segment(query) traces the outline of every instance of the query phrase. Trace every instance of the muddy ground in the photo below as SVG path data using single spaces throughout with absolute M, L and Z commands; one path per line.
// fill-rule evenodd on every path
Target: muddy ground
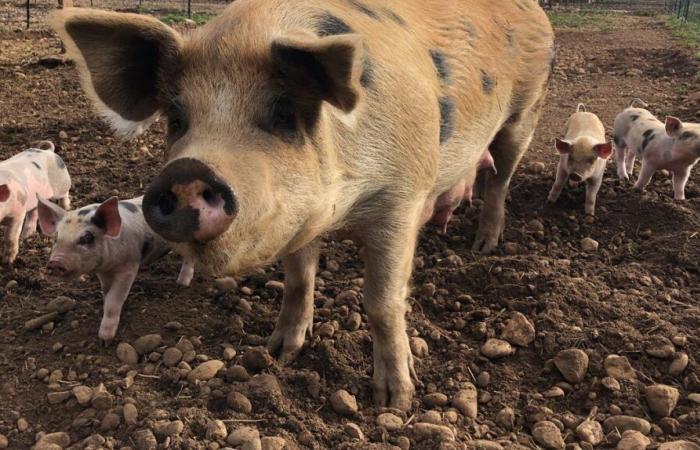
M 409 333 L 426 341 L 430 353 L 417 359 L 416 368 L 421 381 L 412 413 L 400 414 L 398 428 L 376 425 L 379 412 L 371 403 L 371 343 L 364 314 L 358 330 L 347 318 L 362 309 L 359 293 L 363 268 L 352 243 L 330 241 L 325 245 L 316 293 L 316 330 L 320 330 L 291 367 L 270 366 L 250 382 L 239 365 L 245 363 L 251 376 L 268 362 L 244 357 L 249 348 L 263 345 L 272 331 L 282 295 L 270 280 L 282 280 L 278 266 L 237 282 L 238 288 L 224 294 L 215 293 L 213 280 L 198 274 L 189 290 L 175 285 L 179 261 L 171 255 L 140 274 L 124 309 L 117 341 L 132 342 L 142 335 L 159 334 L 163 341 L 130 368 L 117 359 L 115 347 L 101 348 L 96 337 L 102 308 L 99 286 L 94 276 L 79 282 L 57 282 L 44 275 L 50 240 L 36 235 L 24 242 L 14 269 L 0 272 L 0 433 L 9 438 L 9 448 L 30 448 L 40 432 L 65 432 L 74 446 L 149 448 L 150 430 L 154 430 L 160 447 L 216 449 L 227 445 L 225 435 L 242 426 L 256 427 L 261 436 L 281 436 L 289 448 L 464 448 L 537 448 L 532 424 L 547 419 L 557 426 L 572 450 L 582 438 L 574 430 L 587 415 L 600 422 L 621 413 L 650 421 L 653 444 L 682 439 L 700 444 L 700 405 L 688 396 L 700 392 L 700 172 L 696 168 L 687 187 L 687 202 L 674 202 L 669 177 L 658 173 L 645 194 L 617 182 L 611 162 L 598 201 L 598 218 L 592 225 L 584 221 L 582 188 L 567 189 L 555 207 L 543 207 L 557 161 L 551 145 L 578 101 L 582 101 L 610 127 L 614 116 L 634 97 L 643 97 L 658 116 L 669 114 L 700 123 L 698 62 L 671 38 L 661 19 L 622 16 L 613 30 L 557 30 L 558 59 L 547 105 L 531 150 L 514 179 L 508 204 L 507 243 L 496 256 L 483 257 L 470 252 L 478 218 L 478 206 L 461 208 L 445 237 L 428 228 L 423 232 L 417 254 Z M 38 60 L 58 52 L 59 43 L 49 31 L 0 33 L 0 158 L 5 159 L 36 139 L 54 139 L 72 174 L 74 206 L 86 205 L 116 194 L 126 198 L 140 195 L 162 162 L 162 127 L 158 124 L 140 140 L 119 143 L 91 111 L 79 87 L 73 66 Z M 535 341 L 504 358 L 488 360 L 479 350 L 488 337 L 499 337 L 514 312 L 520 312 L 536 327 Z M 551 361 L 562 349 L 583 349 L 590 360 L 584 380 L 568 384 Z M 659 383 L 675 387 L 681 396 L 670 418 L 663 419 L 649 410 L 644 388 Z M 43 313 L 49 301 L 61 295 L 77 300 L 76 306 L 40 330 L 26 331 L 23 324 Z M 470 382 L 479 386 L 479 411 L 475 420 L 456 413 L 437 392 L 449 400 Z M 181 377 L 206 359 L 222 360 L 225 366 L 214 379 L 196 385 Z M 439 443 L 437 438 L 421 440 L 418 422 L 441 422 L 456 436 L 456 444 Z M 343 388 L 356 397 L 359 411 L 350 417 L 338 415 L 329 403 L 333 392 Z M 632 367 L 617 384 L 607 376 L 604 360 L 612 353 L 626 357 Z M 68 391 L 79 385 L 95 388 L 102 383 L 108 392 L 84 407 Z M 178 343 L 190 363 L 174 370 L 163 365 L 163 350 Z M 253 411 L 236 401 L 237 413 L 225 401 L 232 389 L 249 398 Z M 621 435 L 607 423 L 601 448 L 614 448 Z M 686 369 L 676 375 L 669 374 L 670 357 L 682 362 L 684 353 L 690 358 Z M 588 236 L 599 243 L 598 251 L 584 253 L 580 242 Z M 356 423 L 364 434 L 362 441 L 350 437 L 347 422 Z M 283 442 L 266 438 L 264 448 L 282 448 Z M 206 427 L 219 418 L 228 430 Z M 503 409 L 507 406 L 515 412 L 512 423 Z

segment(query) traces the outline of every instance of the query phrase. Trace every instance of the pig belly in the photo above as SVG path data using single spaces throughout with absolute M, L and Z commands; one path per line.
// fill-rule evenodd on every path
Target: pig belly
M 447 232 L 447 225 L 449 222 L 455 209 L 458 208 L 467 191 L 472 189 L 468 185 L 467 178 L 463 178 L 463 179 L 446 191 L 441 194 L 435 201 L 432 211 L 432 217 L 430 218 L 430 222 L 437 226 L 441 227 L 443 233 Z

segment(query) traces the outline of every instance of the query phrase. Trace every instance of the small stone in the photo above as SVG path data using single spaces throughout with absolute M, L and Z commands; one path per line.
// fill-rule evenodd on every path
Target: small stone
M 260 439 L 259 433 L 257 429 L 249 427 L 242 427 L 234 430 L 229 434 L 226 440 L 227 444 L 234 446 L 241 446 L 246 443 L 252 441 Z
M 157 441 L 153 433 L 150 429 L 145 429 L 137 431 L 133 435 L 133 439 L 135 446 L 136 450 L 156 450 L 157 446 Z
M 135 341 L 133 346 L 136 351 L 139 355 L 145 355 L 151 352 L 161 345 L 162 341 L 162 338 L 160 334 L 149 334 L 140 337 Z
M 624 380 L 631 381 L 636 380 L 636 374 L 629 361 L 626 357 L 613 354 L 606 356 L 604 363 L 604 367 L 607 375 L 617 380 Z
M 680 376 L 685 370 L 688 365 L 689 359 L 688 355 L 683 352 L 679 352 L 674 355 L 672 362 L 669 367 L 669 374 L 672 376 Z
M 276 436 L 269 436 L 261 439 L 261 450 L 283 450 L 287 448 L 287 442 L 284 438 Z
M 520 251 L 520 247 L 517 243 L 511 242 L 505 242 L 503 245 L 504 252 L 508 255 L 515 255 L 519 253 Z
M 241 363 L 248 371 L 255 372 L 259 372 L 271 366 L 274 360 L 265 347 L 254 347 L 247 350 L 242 356 Z
M 360 313 L 356 312 L 352 312 L 348 317 L 345 323 L 345 328 L 350 331 L 354 331 L 358 330 L 361 326 L 362 322 L 362 317 Z
M 234 391 L 230 391 L 227 397 L 227 403 L 230 408 L 237 412 L 241 413 L 250 414 L 252 411 L 252 405 L 249 399 L 244 395 L 238 392 Z
M 376 419 L 376 425 L 384 428 L 389 431 L 397 431 L 403 427 L 403 420 L 397 416 L 391 413 L 381 413 Z
M 164 327 L 166 330 L 173 331 L 177 331 L 182 330 L 183 326 L 180 322 L 176 321 L 171 321 L 167 323 L 166 323 Z
M 68 139 L 68 135 L 64 130 L 60 130 L 62 131 L 59 131 L 58 136 L 60 140 L 66 140 Z
M 9 447 L 9 441 L 7 437 L 5 435 L 1 434 L 0 435 L 0 450 L 3 450 Z
M 477 418 L 478 406 L 478 393 L 476 387 L 470 383 L 466 383 L 465 388 L 457 392 L 454 396 L 451 403 L 457 409 L 466 417 L 473 419 Z
M 414 435 L 417 441 L 433 440 L 439 442 L 455 442 L 455 437 L 453 431 L 449 428 L 445 426 L 428 423 L 416 423 L 413 428 Z
M 554 357 L 554 364 L 566 380 L 571 383 L 577 384 L 581 382 L 584 378 L 588 369 L 589 358 L 585 352 L 579 349 L 571 349 L 561 351 Z
M 647 448 L 651 443 L 650 439 L 640 432 L 635 430 L 628 430 L 623 432 L 622 433 L 621 438 L 616 447 L 617 450 L 643 450 Z
M 423 398 L 423 402 L 427 408 L 432 408 L 438 406 L 443 406 L 447 405 L 449 400 L 447 396 L 442 393 L 437 392 L 428 394 Z
M 598 250 L 599 244 L 597 241 L 589 237 L 586 237 L 581 240 L 580 244 L 581 248 L 584 252 L 591 253 L 595 252 Z
M 101 431 L 110 431 L 116 429 L 120 425 L 121 419 L 119 415 L 112 413 L 107 413 L 104 417 L 101 423 L 100 427 Z
M 36 318 L 29 320 L 24 323 L 24 330 L 29 331 L 37 329 L 48 323 L 53 321 L 60 315 L 56 312 L 51 312 L 46 314 L 45 314 Z
M 111 408 L 113 403 L 113 396 L 108 392 L 103 384 L 101 384 L 93 390 L 93 395 L 91 401 L 91 406 L 98 410 L 107 410 Z
M 29 427 L 29 423 L 28 422 L 25 418 L 21 417 L 17 420 L 16 424 L 18 431 L 23 432 L 27 431 Z
M 364 440 L 364 434 L 361 429 L 357 424 L 351 422 L 347 422 L 344 427 L 344 432 L 349 436 L 354 439 L 362 441 Z
M 355 397 L 346 391 L 344 390 L 338 390 L 331 395 L 330 399 L 331 405 L 334 411 L 339 414 L 348 416 L 353 415 L 358 412 L 358 408 L 357 403 Z
M 678 440 L 680 441 L 675 441 L 663 443 L 658 446 L 658 450 L 700 450 L 700 445 L 689 441 L 683 440 Z
M 324 339 L 328 339 L 332 338 L 335 333 L 335 328 L 331 322 L 325 322 L 317 327 L 314 334 Z
M 630 416 L 620 415 L 608 417 L 603 423 L 605 431 L 609 432 L 616 429 L 620 432 L 631 430 L 638 431 L 645 435 L 649 434 L 651 430 L 651 424 L 644 419 Z
M 224 363 L 219 360 L 211 360 L 201 364 L 188 373 L 187 379 L 190 383 L 194 383 L 197 381 L 207 381 L 213 378 L 222 367 L 224 367 Z
M 515 414 L 513 409 L 509 407 L 505 407 L 500 410 L 497 414 L 495 421 L 497 424 L 507 430 L 513 430 L 515 423 Z
M 216 440 L 222 440 L 226 438 L 228 434 L 225 424 L 220 420 L 212 420 L 207 423 L 205 435 L 207 439 Z
M 533 174 L 541 174 L 545 169 L 545 164 L 542 162 L 532 162 L 528 167 L 529 171 Z
M 222 352 L 222 356 L 224 360 L 229 361 L 236 357 L 237 352 L 234 348 L 230 346 L 226 346 L 223 350 Z
M 481 388 L 485 388 L 490 384 L 491 378 L 490 373 L 486 371 L 481 371 L 478 375 L 476 380 L 477 386 Z
M 498 339 L 492 338 L 486 341 L 481 347 L 480 352 L 486 357 L 490 359 L 494 359 L 512 355 L 515 351 L 511 345 L 511 344 L 506 341 Z
M 138 362 L 138 354 L 135 349 L 132 345 L 126 342 L 122 342 L 117 346 L 116 353 L 117 357 L 122 363 L 130 365 L 136 365 Z
M 221 293 L 229 292 L 235 290 L 238 286 L 238 285 L 235 279 L 231 277 L 223 277 L 215 280 L 214 284 L 217 290 Z
M 88 406 L 91 402 L 93 394 L 93 390 L 89 387 L 81 385 L 80 386 L 76 386 L 71 390 L 78 403 L 82 406 Z
M 423 339 L 419 337 L 412 337 L 409 341 L 410 348 L 413 355 L 419 358 L 423 358 L 428 356 L 429 352 L 428 346 L 427 342 Z
M 606 388 L 611 391 L 620 391 L 621 387 L 620 383 L 615 378 L 608 376 L 607 377 L 603 377 L 601 380 L 601 384 Z
M 442 418 L 439 412 L 435 410 L 430 410 L 426 412 L 417 416 L 416 418 L 416 422 L 433 423 L 433 424 L 442 425 Z
M 662 336 L 654 336 L 647 341 L 645 350 L 648 355 L 658 358 L 663 359 L 671 359 L 675 353 L 675 349 L 671 341 L 666 338 Z
M 658 384 L 646 387 L 645 392 L 647 403 L 651 411 L 656 415 L 662 417 L 670 416 L 677 404 L 680 395 L 677 388 L 666 385 Z
M 594 420 L 584 420 L 576 429 L 576 434 L 580 440 L 588 443 L 595 446 L 602 442 L 605 436 L 602 427 L 600 423 Z
M 284 283 L 279 281 L 274 280 L 270 280 L 265 283 L 265 288 L 281 292 L 284 290 Z
M 126 425 L 131 426 L 135 426 L 138 422 L 138 411 L 135 405 L 131 403 L 128 403 L 123 406 L 123 414 L 124 420 Z
M 467 442 L 467 449 L 472 450 L 504 450 L 503 446 L 497 442 L 487 440 L 479 439 L 475 439 Z M 513 450 L 524 450 L 527 448 L 519 445 L 512 445 L 507 448 Z
M 557 398 L 564 397 L 565 393 L 563 389 L 557 386 L 555 386 L 543 392 L 542 395 L 546 398 Z
M 534 341 L 535 337 L 535 326 L 521 313 L 517 312 L 513 312 L 510 319 L 507 321 L 501 337 L 512 344 L 525 347 Z
M 663 431 L 665 433 L 674 435 L 678 433 L 681 427 L 680 422 L 676 419 L 671 417 L 664 417 L 659 420 L 659 425 Z
M 57 404 L 65 401 L 72 396 L 72 391 L 60 391 L 58 392 L 49 392 L 47 395 L 47 399 L 49 404 Z
M 56 445 L 62 448 L 70 446 L 71 440 L 70 435 L 66 432 L 54 432 L 45 434 L 37 441 L 37 446 L 42 445 L 46 445 L 50 444 L 52 445 Z
M 672 343 L 676 346 L 680 347 L 684 347 L 687 343 L 687 336 L 683 335 L 676 335 L 671 338 Z
M 183 432 L 184 428 L 184 423 L 179 420 L 172 421 L 166 420 L 158 420 L 154 425 L 154 429 L 155 435 L 161 438 L 177 436 Z
M 49 302 L 46 308 L 47 312 L 56 312 L 60 314 L 64 314 L 72 310 L 76 307 L 77 303 L 74 299 L 68 297 L 62 296 L 58 296 Z
M 249 380 L 250 376 L 247 371 L 245 367 L 239 365 L 235 365 L 229 369 L 226 373 L 229 378 L 234 381 L 245 382 Z
M 172 367 L 176 365 L 182 360 L 183 354 L 181 350 L 176 347 L 169 347 L 163 352 L 162 359 L 164 365 L 168 367 Z
M 692 393 L 687 396 L 687 398 L 688 400 L 693 402 L 697 404 L 700 404 L 700 393 Z
M 424 283 L 418 291 L 418 294 L 427 297 L 433 297 L 437 290 L 437 287 L 432 283 Z
M 531 219 L 527 224 L 527 228 L 529 231 L 536 232 L 540 232 L 544 231 L 544 226 L 542 222 L 540 220 L 536 219 Z
M 532 426 L 532 435 L 534 439 L 546 449 L 557 450 L 563 450 L 565 447 L 565 443 L 560 430 L 552 421 L 541 421 Z

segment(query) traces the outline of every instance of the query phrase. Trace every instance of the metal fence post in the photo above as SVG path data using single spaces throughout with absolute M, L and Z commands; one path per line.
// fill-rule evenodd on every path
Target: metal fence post
M 188 18 L 192 19 L 191 18 L 192 16 L 191 7 L 191 0 L 187 0 L 187 12 Z
M 26 28 L 29 29 L 30 25 L 30 0 L 26 0 Z

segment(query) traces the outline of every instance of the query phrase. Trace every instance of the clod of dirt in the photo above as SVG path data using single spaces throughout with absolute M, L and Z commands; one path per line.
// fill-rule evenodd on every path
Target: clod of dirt
M 645 392 L 647 403 L 651 411 L 658 416 L 663 417 L 669 417 L 676 406 L 680 395 L 678 389 L 671 386 L 660 384 L 650 386 L 646 387 Z
M 259 431 L 255 428 L 249 427 L 242 427 L 234 430 L 230 433 L 226 439 L 227 443 L 233 446 L 242 446 L 246 443 L 256 441 L 260 441 Z
M 507 430 L 513 429 L 515 422 L 515 413 L 513 409 L 509 407 L 504 407 L 496 414 L 495 422 L 500 426 Z
M 565 443 L 560 430 L 552 421 L 541 421 L 532 426 L 532 435 L 534 439 L 546 449 L 557 450 L 563 450 L 565 447 Z
M 609 432 L 616 429 L 620 432 L 631 430 L 638 431 L 645 435 L 649 434 L 651 430 L 651 425 L 647 420 L 635 417 L 623 415 L 617 415 L 607 418 L 603 423 L 605 431 Z
M 582 350 L 573 348 L 561 351 L 555 356 L 554 363 L 557 368 L 565 379 L 571 383 L 577 384 L 583 381 L 588 369 L 589 359 L 588 355 Z
M 674 355 L 673 360 L 669 366 L 669 374 L 672 376 L 680 376 L 685 370 L 689 362 L 689 358 L 687 354 L 683 352 L 679 352 Z
M 617 380 L 625 380 L 632 381 L 636 379 L 636 374 L 629 361 L 626 357 L 613 354 L 606 356 L 604 363 L 604 367 L 607 375 Z
M 354 439 L 362 441 L 364 440 L 364 434 L 361 429 L 358 425 L 352 422 L 349 422 L 344 425 L 344 432 L 349 436 Z
M 246 368 L 240 365 L 235 365 L 226 371 L 226 376 L 233 381 L 245 382 L 250 380 L 250 376 L 247 371 Z
M 157 447 L 157 442 L 156 438 L 153 433 L 150 429 L 145 429 L 137 431 L 133 434 L 133 439 L 136 449 L 137 450 L 155 450 Z
M 503 247 L 505 254 L 510 255 L 517 255 L 521 251 L 520 247 L 517 243 L 513 242 L 504 242 Z
M 352 395 L 345 390 L 338 390 L 331 395 L 330 399 L 331 405 L 333 409 L 337 414 L 344 415 L 348 416 L 353 415 L 358 412 L 358 407 L 355 396 Z
M 594 420 L 589 419 L 583 421 L 576 429 L 576 434 L 580 440 L 588 443 L 595 446 L 602 442 L 605 436 L 603 430 L 602 425 L 598 422 Z
M 160 334 L 149 334 L 140 337 L 134 341 L 133 346 L 139 355 L 145 355 L 151 352 L 161 345 L 162 341 L 162 338 Z
M 100 426 L 100 430 L 105 432 L 117 429 L 121 421 L 121 417 L 114 413 L 107 413 L 104 417 L 102 421 Z
M 230 408 L 237 412 L 242 413 L 248 414 L 252 412 L 252 405 L 249 399 L 244 395 L 236 391 L 230 391 L 227 397 L 227 403 Z
M 584 252 L 591 253 L 595 252 L 598 250 L 599 244 L 597 241 L 589 237 L 586 237 L 581 240 L 580 244 L 581 248 Z
M 228 434 L 225 424 L 220 420 L 212 420 L 207 423 L 205 435 L 207 439 L 214 440 L 222 440 L 226 438 Z
M 635 450 L 646 449 L 651 443 L 650 439 L 640 432 L 635 430 L 629 430 L 622 432 L 621 438 L 617 445 L 616 450 Z
M 391 413 L 382 413 L 377 416 L 376 421 L 376 425 L 384 428 L 388 431 L 397 431 L 403 427 L 403 420 L 399 417 Z
M 134 347 L 130 344 L 126 342 L 121 342 L 116 349 L 116 355 L 119 360 L 123 363 L 128 365 L 133 366 L 137 364 L 139 359 L 138 354 Z
M 123 412 L 124 421 L 126 425 L 131 426 L 138 424 L 138 411 L 135 405 L 131 403 L 126 403 L 123 407 Z
M 510 319 L 507 321 L 501 337 L 505 340 L 512 344 L 525 347 L 534 341 L 536 331 L 534 325 L 521 312 L 513 312 Z
M 478 394 L 477 389 L 472 383 L 466 383 L 465 388 L 457 392 L 454 396 L 451 403 L 456 408 L 466 417 L 473 419 L 477 418 L 478 408 Z
M 700 446 L 697 444 L 685 440 L 676 441 L 668 442 L 659 445 L 658 450 L 700 450 Z
M 439 442 L 455 442 L 455 437 L 453 431 L 449 428 L 445 426 L 428 423 L 416 423 L 413 428 L 414 435 L 417 441 L 433 440 Z
M 249 371 L 254 372 L 259 372 L 271 366 L 274 360 L 265 347 L 254 347 L 247 350 L 243 355 L 241 362 L 244 367 Z
M 424 405 L 428 408 L 432 408 L 438 406 L 443 406 L 447 405 L 448 401 L 449 401 L 447 395 L 439 392 L 435 392 L 427 395 L 423 397 L 423 401 Z
M 670 340 L 662 336 L 654 336 L 647 340 L 645 350 L 647 354 L 653 357 L 663 359 L 668 359 L 672 358 L 676 350 Z
M 163 352 L 162 357 L 163 364 L 168 367 L 172 367 L 178 364 L 181 360 L 183 356 L 183 352 L 176 347 L 169 347 Z
M 77 303 L 74 299 L 64 296 L 58 296 L 52 300 L 47 304 L 46 311 L 49 312 L 55 312 L 60 314 L 64 314 L 72 310 L 76 307 Z
M 214 284 L 217 290 L 221 293 L 230 292 L 237 288 L 237 283 L 235 279 L 231 277 L 223 277 L 215 280 Z
M 419 358 L 423 358 L 428 356 L 429 350 L 427 342 L 423 339 L 419 337 L 411 337 L 409 341 L 410 348 L 413 355 Z
M 187 374 L 187 379 L 190 383 L 194 383 L 198 381 L 207 381 L 213 378 L 217 373 L 220 370 L 224 367 L 224 363 L 219 360 L 210 360 L 205 362 L 204 362 L 192 370 Z
M 491 338 L 486 341 L 482 346 L 480 350 L 481 354 L 490 359 L 494 359 L 512 355 L 515 351 L 511 344 L 506 341 L 499 339 Z

